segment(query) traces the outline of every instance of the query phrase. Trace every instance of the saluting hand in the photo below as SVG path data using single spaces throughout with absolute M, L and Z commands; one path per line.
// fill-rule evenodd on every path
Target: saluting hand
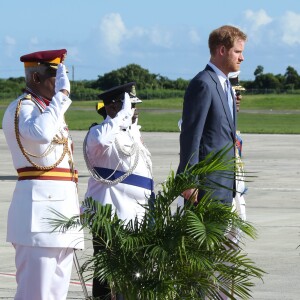
M 125 92 L 124 94 L 124 98 L 122 107 L 122 111 L 123 109 L 125 113 L 130 115 L 131 114 L 132 114 L 131 106 L 131 102 L 129 94 Z
M 68 96 L 69 96 L 70 92 L 70 82 L 68 77 L 67 74 L 65 65 L 64 65 L 60 63 L 58 66 L 57 73 L 56 71 L 55 89 L 55 93 L 57 93 L 60 91 L 64 93 Z
M 122 122 L 123 120 L 121 127 L 125 129 L 132 125 L 132 117 L 133 113 L 131 107 L 131 102 L 130 97 L 128 93 L 124 93 L 124 98 L 122 108 L 118 114 L 122 116 Z

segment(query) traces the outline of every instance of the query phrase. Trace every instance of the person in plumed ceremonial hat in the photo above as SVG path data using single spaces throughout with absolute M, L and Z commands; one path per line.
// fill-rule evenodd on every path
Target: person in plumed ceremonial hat
M 90 197 L 104 205 L 110 204 L 118 217 L 126 222 L 143 216 L 145 211 L 144 205 L 148 205 L 148 201 L 153 195 L 154 186 L 152 172 L 151 154 L 141 140 L 140 127 L 138 124 L 138 116 L 136 104 L 143 102 L 136 95 L 135 82 L 130 82 L 120 86 L 114 87 L 106 91 L 99 95 L 99 99 L 103 102 L 107 116 L 104 121 L 90 128 L 84 140 L 84 155 L 87 167 L 91 174 L 88 183 L 87 191 L 85 195 L 86 198 Z M 93 283 L 93 297 L 101 297 L 98 299 L 105 299 L 110 294 L 110 290 L 108 286 L 105 282 L 100 282 L 98 278 L 94 278 Z M 101 250 L 96 236 L 94 237 L 94 256 Z
M 26 86 L 24 93 L 10 104 L 4 114 L 2 125 L 5 136 L 18 177 L 8 213 L 7 236 L 7 241 L 13 244 L 15 252 L 17 287 L 15 299 L 33 300 L 66 299 L 67 297 L 73 262 L 74 249 L 80 249 L 84 248 L 83 239 L 83 233 L 77 227 L 70 230 L 54 230 L 49 219 L 57 218 L 53 210 L 69 218 L 80 213 L 77 189 L 78 175 L 73 163 L 72 143 L 67 125 L 64 119 L 64 114 L 71 105 L 70 92 L 70 84 L 64 63 L 67 51 L 64 49 L 35 52 L 21 56 L 20 61 L 24 63 Z

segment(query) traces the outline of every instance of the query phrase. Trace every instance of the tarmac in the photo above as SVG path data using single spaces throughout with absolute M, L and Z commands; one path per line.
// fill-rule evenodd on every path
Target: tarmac
M 300 140 L 300 135 L 272 135 L 242 134 L 243 140 L 243 160 L 245 164 L 245 170 L 255 176 L 247 183 L 248 191 L 246 196 L 247 218 L 256 228 L 258 232 L 257 240 L 246 239 L 244 249 L 255 264 L 266 272 L 263 281 L 257 280 L 251 290 L 252 297 L 256 300 L 300 300 L 300 294 L 300 243 L 300 203 L 299 199 L 300 191 L 300 162 L 299 158 Z M 0 180 L 1 190 L 0 213 L 0 251 L 1 255 L 0 270 L 0 299 L 13 299 L 16 290 L 14 256 L 14 249 L 6 240 L 6 229 L 7 213 L 16 179 L 16 175 L 2 130 L 0 130 Z M 176 171 L 179 158 L 179 133 L 143 133 L 143 140 L 152 154 L 154 179 L 157 184 L 156 191 L 160 188 L 159 184 L 167 178 L 171 170 Z M 75 145 L 75 161 L 79 174 L 79 192 L 80 200 L 83 200 L 89 175 L 85 165 L 82 153 L 82 144 L 86 131 L 70 131 Z M 68 299 L 84 299 L 84 295 L 74 266 L 69 290 Z M 83 256 L 92 254 L 91 243 L 87 234 L 86 249 L 77 253 L 80 263 Z M 87 289 L 91 296 L 91 282 L 87 282 Z

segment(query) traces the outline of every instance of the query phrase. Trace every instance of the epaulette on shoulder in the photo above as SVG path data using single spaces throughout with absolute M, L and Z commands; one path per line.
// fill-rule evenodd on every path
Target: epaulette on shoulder
M 32 95 L 30 94 L 26 94 L 24 97 L 24 99 L 31 100 L 32 99 Z
M 32 95 L 28 93 L 26 93 L 22 94 L 19 98 L 19 100 L 32 100 Z

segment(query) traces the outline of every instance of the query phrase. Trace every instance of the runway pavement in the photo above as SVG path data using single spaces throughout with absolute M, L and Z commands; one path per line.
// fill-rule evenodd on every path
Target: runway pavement
M 300 243 L 300 174 L 299 161 L 300 135 L 257 135 L 243 134 L 243 158 L 247 172 L 252 172 L 257 176 L 247 183 L 249 190 L 246 196 L 247 208 L 247 218 L 257 229 L 259 234 L 257 240 L 246 240 L 245 249 L 258 266 L 267 272 L 264 278 L 264 282 L 257 281 L 252 289 L 252 295 L 254 300 L 300 300 L 300 248 L 296 249 Z M 6 227 L 7 213 L 16 178 L 16 173 L 12 165 L 10 154 L 8 151 L 2 130 L 0 130 L 0 183 L 1 187 L 0 218 L 0 299 L 13 299 L 16 286 L 15 280 L 14 251 L 12 246 L 6 242 Z M 156 190 L 159 190 L 159 183 L 165 180 L 171 170 L 176 170 L 178 163 L 179 143 L 178 145 L 179 133 L 143 133 L 144 141 L 152 154 L 154 173 L 154 178 L 157 184 Z M 82 144 L 85 132 L 75 131 L 71 133 L 74 141 L 76 165 L 79 172 L 79 195 L 83 200 L 89 174 L 85 166 L 82 154 Z M 68 299 L 84 299 L 82 291 L 78 281 L 78 277 L 74 267 Z M 79 257 L 90 254 L 92 250 L 90 242 L 86 242 L 86 250 L 78 253 Z M 88 282 L 88 291 L 91 292 L 91 286 Z

